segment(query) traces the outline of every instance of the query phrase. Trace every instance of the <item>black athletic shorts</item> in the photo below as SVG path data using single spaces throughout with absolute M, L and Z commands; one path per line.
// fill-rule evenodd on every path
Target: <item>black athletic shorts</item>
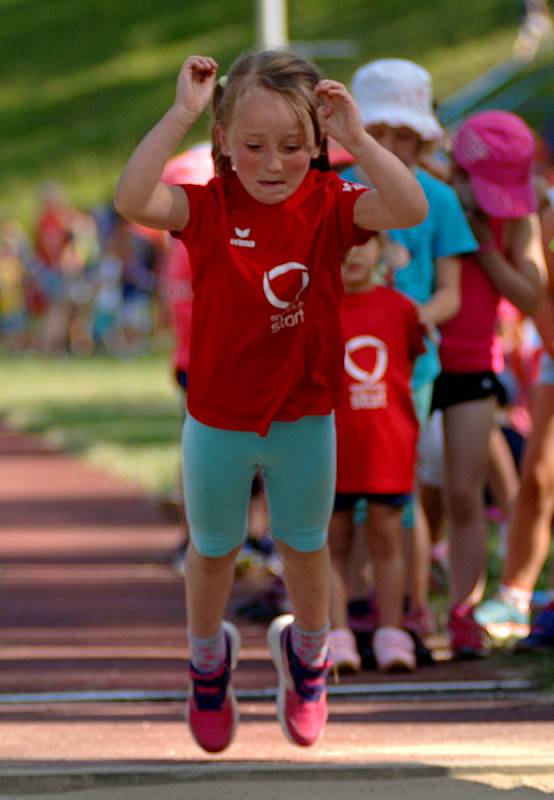
M 453 373 L 443 372 L 439 374 L 434 384 L 431 410 L 441 410 L 456 405 L 467 402 L 484 399 L 495 395 L 500 406 L 506 403 L 506 390 L 494 372 L 490 371 L 468 373 Z

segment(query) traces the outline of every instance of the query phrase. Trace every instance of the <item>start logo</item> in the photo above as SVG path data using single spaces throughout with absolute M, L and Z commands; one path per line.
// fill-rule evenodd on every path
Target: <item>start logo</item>
M 348 340 L 345 346 L 344 366 L 347 373 L 353 380 L 374 385 L 380 382 L 386 371 L 388 364 L 388 351 L 383 341 L 371 335 L 360 335 Z M 361 351 L 369 349 L 374 350 L 373 354 L 365 354 L 363 361 L 356 364 L 353 356 Z M 373 360 L 373 366 L 369 365 Z M 365 366 L 361 366 L 362 362 Z
M 297 262 L 286 262 L 263 273 L 263 288 L 266 298 L 271 305 L 278 309 L 285 310 L 298 301 L 299 297 L 309 285 L 309 273 L 307 267 Z

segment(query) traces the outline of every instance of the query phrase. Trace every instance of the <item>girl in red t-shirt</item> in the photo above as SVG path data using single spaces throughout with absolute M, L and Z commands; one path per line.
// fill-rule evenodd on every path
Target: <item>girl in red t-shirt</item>
M 367 511 L 364 523 L 372 562 L 379 621 L 372 640 L 373 653 L 378 667 L 384 671 L 413 670 L 416 666 L 415 644 L 411 635 L 401 628 L 406 577 L 402 523 L 402 509 L 410 499 L 413 488 L 418 422 L 413 403 L 410 385 L 415 358 L 424 351 L 423 333 L 415 304 L 396 290 L 374 283 L 375 269 L 382 256 L 382 242 L 374 236 L 366 244 L 352 247 L 344 262 L 342 272 L 346 294 L 341 305 L 341 319 L 345 350 L 344 366 L 345 376 L 343 401 L 336 414 L 337 436 L 337 483 L 334 509 L 329 530 L 329 542 L 332 562 L 331 621 L 330 643 L 337 667 L 357 671 L 361 666 L 353 634 L 348 627 L 347 589 L 350 555 L 354 534 L 354 511 L 360 500 L 367 501 Z
M 218 753 L 231 743 L 239 717 L 229 679 L 238 656 L 239 634 L 235 627 L 222 619 L 233 582 L 235 558 L 244 537 L 250 488 L 255 471 L 263 469 L 272 525 L 284 566 L 284 578 L 295 615 L 275 619 L 267 635 L 279 676 L 278 711 L 283 732 L 294 744 L 312 745 L 323 730 L 327 715 L 326 695 L 329 567 L 326 533 L 334 489 L 335 444 L 332 411 L 339 399 L 342 355 L 338 306 L 341 293 L 340 264 L 345 252 L 369 230 L 411 226 L 425 218 L 426 200 L 413 175 L 364 131 L 355 104 L 343 84 L 322 79 L 314 65 L 290 52 L 265 51 L 241 55 L 224 79 L 217 80 L 217 63 L 210 57 L 190 56 L 179 74 L 175 103 L 137 147 L 122 175 L 115 196 L 116 207 L 126 217 L 152 227 L 170 230 L 187 245 L 191 263 L 194 296 L 189 371 L 188 415 L 184 425 L 185 495 L 191 539 L 186 561 L 186 590 L 191 686 L 187 717 L 193 736 L 203 749 Z M 205 186 L 171 186 L 159 181 L 166 161 L 213 96 L 215 178 Z M 327 134 L 332 136 L 355 157 L 372 180 L 373 190 L 343 181 L 334 172 L 324 172 Z

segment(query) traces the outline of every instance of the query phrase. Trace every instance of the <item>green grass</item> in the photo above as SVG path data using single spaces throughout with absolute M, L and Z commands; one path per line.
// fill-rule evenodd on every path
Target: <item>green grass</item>
M 108 199 L 124 163 L 134 145 L 172 101 L 176 75 L 183 58 L 192 51 L 215 55 L 224 71 L 241 50 L 254 46 L 256 37 L 253 0 L 190 0 L 178 3 L 147 0 L 0 0 L 0 216 L 15 215 L 29 225 L 36 210 L 36 186 L 45 179 L 63 180 L 73 201 L 88 205 Z M 433 71 L 437 98 L 441 99 L 510 54 L 517 23 L 517 3 L 504 0 L 442 0 L 390 0 L 386 3 L 369 3 L 365 0 L 344 0 L 338 14 L 336 0 L 290 0 L 289 5 L 289 32 L 292 41 L 346 39 L 358 49 L 351 58 L 318 62 L 326 73 L 348 82 L 356 65 L 379 56 L 398 56 L 416 59 Z M 190 142 L 205 138 L 208 130 L 205 116 L 191 133 Z
M 18 429 L 47 435 L 50 440 L 63 448 L 81 455 L 96 465 L 137 482 L 149 491 L 159 495 L 173 494 L 178 479 L 179 459 L 179 441 L 181 425 L 180 395 L 171 378 L 169 355 L 164 352 L 128 360 L 103 357 L 46 359 L 32 356 L 14 357 L 0 356 L 0 372 L 4 376 L 0 404 L 0 418 Z

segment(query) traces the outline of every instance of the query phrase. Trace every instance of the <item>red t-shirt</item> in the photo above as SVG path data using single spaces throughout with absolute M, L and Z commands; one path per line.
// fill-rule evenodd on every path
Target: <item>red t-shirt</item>
M 413 485 L 418 423 L 413 404 L 410 383 L 415 358 L 424 351 L 423 334 L 413 302 L 395 290 L 383 287 L 376 287 L 368 292 L 347 295 L 343 298 L 340 313 L 345 345 L 344 363 L 345 379 L 342 403 L 336 413 L 337 433 L 337 493 L 407 493 L 412 491 Z
M 189 412 L 199 421 L 218 428 L 255 431 L 264 436 L 273 421 L 293 421 L 304 416 L 330 413 L 340 399 L 342 372 L 342 344 L 338 308 L 342 292 L 340 265 L 347 248 L 368 238 L 369 234 L 353 225 L 353 208 L 356 198 L 367 188 L 342 181 L 336 173 L 311 170 L 298 190 L 284 202 L 273 205 L 261 204 L 248 194 L 235 175 L 214 178 L 206 186 L 184 185 L 190 204 L 190 222 L 182 232 L 172 234 L 184 241 L 190 256 L 194 293 L 189 371 Z
M 71 239 L 69 224 L 66 213 L 53 209 L 48 209 L 41 214 L 37 224 L 35 246 L 36 253 L 45 267 L 49 268 L 59 268 L 63 257 L 64 251 Z

